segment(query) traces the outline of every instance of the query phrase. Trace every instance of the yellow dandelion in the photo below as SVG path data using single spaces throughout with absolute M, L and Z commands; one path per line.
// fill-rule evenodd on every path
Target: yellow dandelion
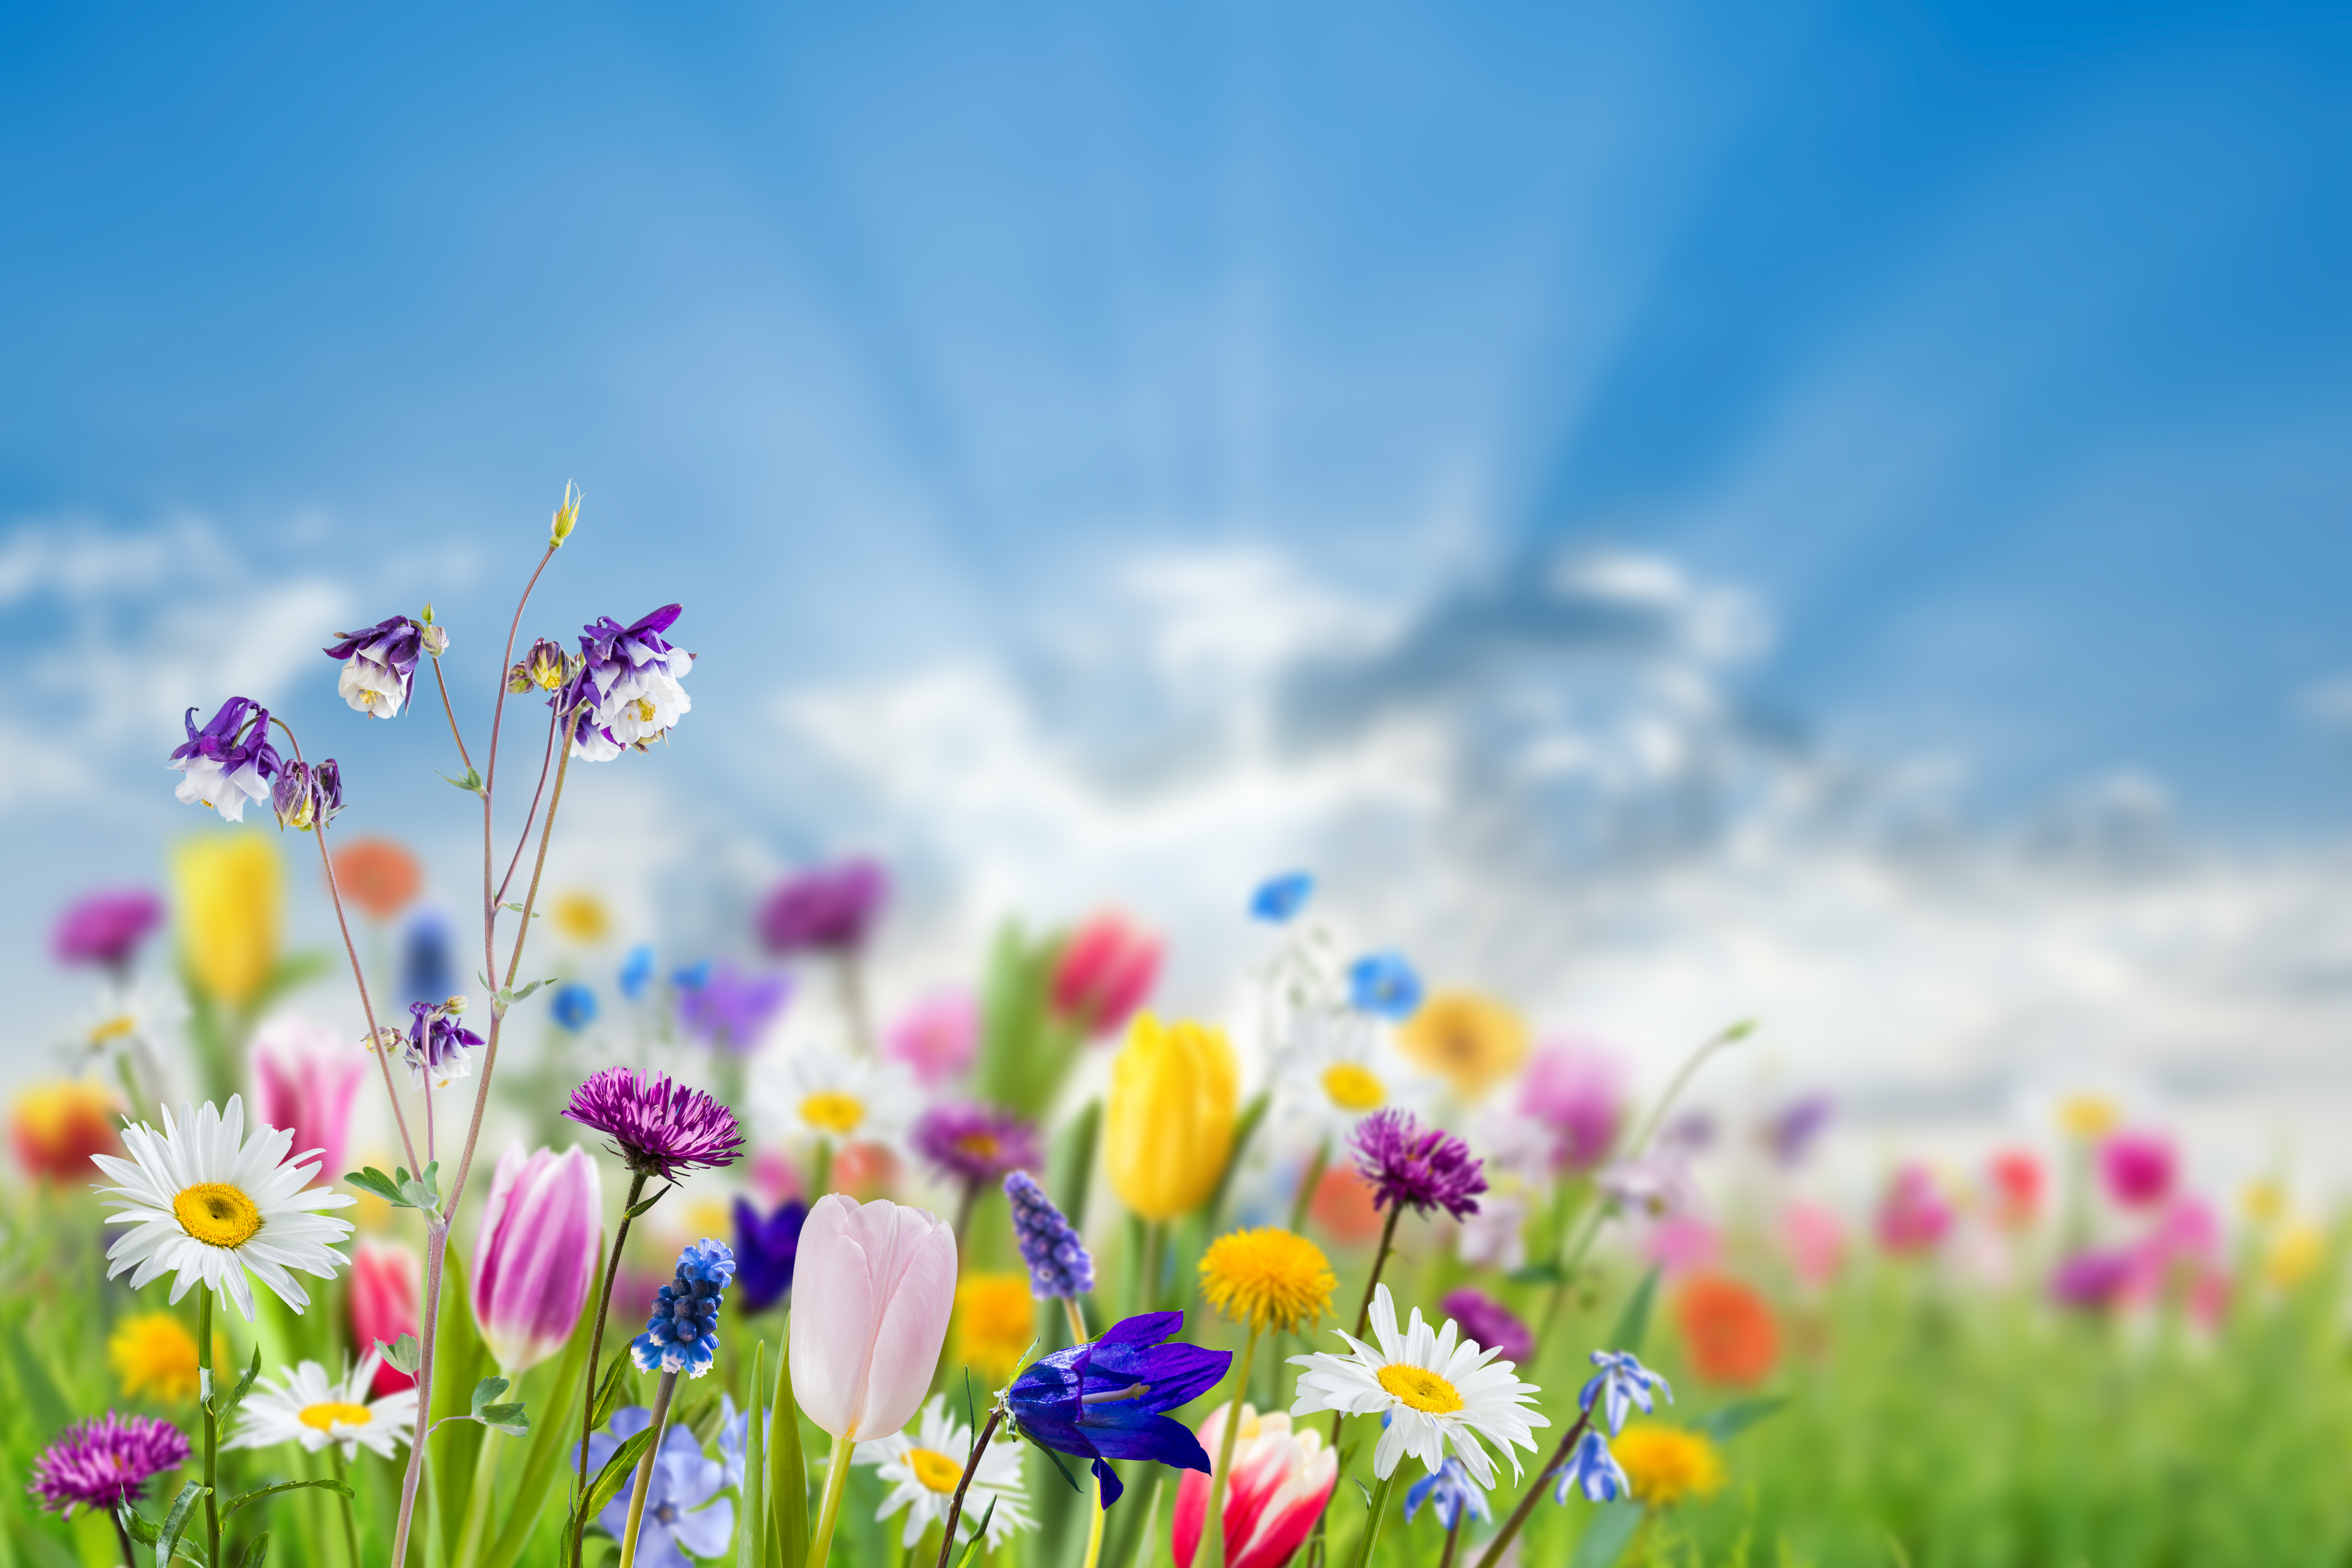
M 604 902 L 594 894 L 584 890 L 572 890 L 561 895 L 552 900 L 548 913 L 557 931 L 572 940 L 585 943 L 596 943 L 605 939 L 612 928 L 611 915 Z
M 1026 1275 L 1014 1273 L 973 1272 L 960 1281 L 955 1294 L 954 1315 L 961 1361 L 992 1387 L 1007 1383 L 1035 1336 L 1035 1309 Z
M 165 1310 L 132 1315 L 121 1321 L 108 1342 L 108 1357 L 127 1398 L 148 1396 L 161 1402 L 176 1403 L 193 1398 L 199 1389 L 199 1356 L 195 1341 L 176 1314 Z
M 1690 1498 L 1704 1499 L 1721 1489 L 1727 1479 L 1719 1450 L 1707 1437 L 1697 1432 L 1660 1425 L 1636 1424 L 1611 1441 L 1611 1451 L 1626 1474 L 1635 1499 L 1655 1507 L 1670 1507 Z
M 2291 1289 L 2310 1277 L 2323 1260 L 2326 1241 L 2321 1229 L 2309 1222 L 2298 1220 L 2283 1226 L 2266 1252 L 2263 1264 L 2264 1277 L 2271 1285 L 2281 1289 Z
M 1264 1227 L 1229 1233 L 1213 1242 L 1201 1259 L 1199 1272 L 1205 1300 L 1230 1319 L 1257 1331 L 1271 1327 L 1288 1332 L 1315 1324 L 1328 1311 L 1337 1281 L 1323 1252 L 1308 1239 L 1283 1228 Z
M 2086 1141 L 2100 1138 L 2115 1130 L 2121 1121 L 2120 1108 L 2112 1098 L 2090 1093 L 2079 1093 L 2063 1098 L 2057 1106 L 2057 1118 L 2062 1130 L 2071 1136 Z
M 1444 991 L 1433 994 L 1402 1025 L 1398 1040 L 1404 1052 L 1420 1065 L 1445 1077 L 1465 1100 L 1475 1100 L 1495 1083 L 1517 1071 L 1529 1054 L 1529 1035 L 1526 1024 L 1512 1009 L 1491 998 L 1463 991 Z

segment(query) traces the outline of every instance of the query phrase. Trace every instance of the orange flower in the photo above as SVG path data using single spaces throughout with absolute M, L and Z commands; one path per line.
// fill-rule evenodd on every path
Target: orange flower
M 92 1154 L 121 1152 L 115 1118 L 119 1101 L 110 1090 L 87 1080 L 63 1080 L 34 1087 L 19 1095 L 12 1109 L 9 1132 L 16 1161 L 28 1173 L 60 1182 L 90 1180 Z
M 1374 1186 L 1350 1166 L 1335 1165 L 1326 1169 L 1318 1182 L 1308 1209 L 1311 1217 L 1336 1244 L 1343 1246 L 1367 1244 L 1381 1234 L 1384 1218 L 1373 1204 Z
M 372 918 L 381 921 L 392 918 L 418 894 L 421 883 L 421 868 L 415 858 L 397 844 L 383 837 L 362 837 L 350 843 L 333 855 L 334 874 L 341 891 Z
M 1688 1280 L 1677 1299 L 1676 1316 L 1693 1366 L 1702 1379 L 1717 1384 L 1748 1385 L 1760 1382 L 1771 1373 L 1779 1355 L 1779 1331 L 1770 1308 L 1759 1293 L 1738 1280 L 1720 1275 L 1698 1275 Z

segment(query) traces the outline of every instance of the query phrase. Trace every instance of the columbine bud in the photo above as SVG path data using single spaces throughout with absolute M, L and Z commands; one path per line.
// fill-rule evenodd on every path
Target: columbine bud
M 554 513 L 551 532 L 551 548 L 560 548 L 576 527 L 581 505 L 584 498 L 576 493 L 572 485 L 568 481 L 563 503 Z
M 437 658 L 445 653 L 448 646 L 448 635 L 445 627 L 428 621 L 420 626 L 420 644 L 426 656 Z
M 305 832 L 330 823 L 342 806 L 339 764 L 331 758 L 313 767 L 299 762 L 284 764 L 278 773 L 272 794 L 273 808 L 281 827 L 291 826 Z
M 464 1016 L 467 1005 L 467 998 L 462 994 L 453 994 L 446 999 L 441 1009 L 445 1016 L 454 1018 Z
M 563 685 L 567 673 L 567 659 L 563 648 L 552 640 L 541 638 L 535 641 L 524 662 L 530 679 L 541 689 L 552 692 Z

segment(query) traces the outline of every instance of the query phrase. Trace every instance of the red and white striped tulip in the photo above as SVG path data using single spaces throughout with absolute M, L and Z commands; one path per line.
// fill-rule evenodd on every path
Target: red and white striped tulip
M 1307 1539 L 1337 1483 L 1337 1460 L 1318 1430 L 1293 1428 L 1289 1415 L 1279 1411 L 1262 1415 L 1245 1403 L 1223 1508 L 1226 1568 L 1282 1568 Z M 1181 1472 L 1175 1508 L 1171 1545 L 1178 1568 L 1191 1568 L 1203 1532 L 1213 1475 L 1188 1470 Z M 1231 1405 L 1221 1405 L 1202 1422 L 1198 1434 L 1202 1447 L 1213 1457 L 1220 1453 Z

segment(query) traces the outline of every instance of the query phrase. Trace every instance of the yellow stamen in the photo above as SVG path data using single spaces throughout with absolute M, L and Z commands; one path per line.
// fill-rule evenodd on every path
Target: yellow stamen
M 235 1247 L 245 1244 L 262 1227 L 262 1215 L 254 1202 L 237 1187 L 228 1184 L 201 1183 L 184 1189 L 173 1197 L 173 1211 L 186 1235 L 214 1247 Z
M 955 1490 L 961 1478 L 963 1467 L 947 1455 L 921 1447 L 909 1449 L 906 1458 L 918 1481 L 935 1493 L 949 1494 Z
M 1442 1414 L 1462 1409 L 1464 1403 L 1455 1387 L 1448 1380 L 1426 1369 L 1402 1363 L 1392 1363 L 1380 1370 L 1378 1380 L 1384 1389 L 1412 1408 L 1430 1414 Z
M 804 1098 L 799 1108 L 802 1120 L 812 1126 L 841 1137 L 855 1131 L 864 1121 L 864 1105 L 856 1096 L 836 1090 L 822 1090 Z
M 1340 1063 L 1327 1069 L 1321 1076 L 1321 1084 L 1330 1100 L 1341 1110 L 1352 1113 L 1365 1113 L 1378 1109 L 1385 1102 L 1385 1087 L 1377 1076 L 1363 1067 L 1351 1063 Z
M 97 1046 L 108 1040 L 131 1034 L 136 1027 L 135 1018 L 126 1013 L 106 1020 L 94 1026 L 89 1032 L 88 1038 L 90 1045 Z
M 369 1425 L 373 1417 L 368 1406 L 346 1403 L 329 1401 L 306 1406 L 299 1414 L 298 1418 L 301 1424 L 320 1431 L 331 1431 L 335 1426 L 358 1426 Z

